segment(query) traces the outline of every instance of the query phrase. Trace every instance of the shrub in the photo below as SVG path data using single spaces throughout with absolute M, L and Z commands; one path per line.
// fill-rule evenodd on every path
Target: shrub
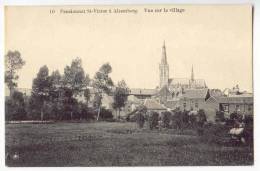
M 142 112 L 137 112 L 135 117 L 136 121 L 137 124 L 139 128 L 143 128 L 145 122 L 145 118 Z
M 181 129 L 183 126 L 182 116 L 182 112 L 179 110 L 177 109 L 173 111 L 173 114 L 171 118 L 172 121 L 171 124 L 172 122 L 171 126 L 172 128 Z
M 149 126 L 149 127 L 151 130 L 157 127 L 158 126 L 159 114 L 156 112 L 150 111 L 152 112 L 149 112 L 148 120 Z
M 198 114 L 197 118 L 198 116 L 197 126 L 197 131 L 199 136 L 203 135 L 204 131 L 204 123 L 207 121 L 205 111 L 203 109 L 199 109 Z
M 22 93 L 20 92 L 15 91 L 10 99 L 7 99 L 5 102 L 5 110 L 6 120 L 22 120 L 26 119 L 26 108 L 24 98 Z
M 171 115 L 171 113 L 169 112 L 164 112 L 163 111 L 162 116 L 163 127 L 168 128 L 170 127 Z
M 217 121 L 221 122 L 225 121 L 224 112 L 222 111 L 218 111 L 217 109 L 215 119 L 216 122 L 219 122 Z
M 113 117 L 112 111 L 104 108 L 101 108 L 100 114 L 100 118 L 104 119 L 105 120 L 114 118 Z

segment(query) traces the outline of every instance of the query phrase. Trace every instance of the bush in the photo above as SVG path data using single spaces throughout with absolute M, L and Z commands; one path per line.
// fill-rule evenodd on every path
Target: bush
M 112 111 L 104 108 L 101 108 L 100 114 L 100 118 L 104 119 L 105 120 L 114 118 L 113 117 Z
M 182 112 L 179 110 L 177 109 L 173 111 L 173 113 L 172 118 L 171 116 L 172 122 L 171 127 L 174 128 L 178 129 L 182 129 L 183 125 L 182 116 Z
M 197 126 L 197 131 L 199 136 L 203 135 L 204 131 L 204 123 L 207 121 L 205 111 L 203 109 L 199 109 L 198 114 L 197 118 L 198 116 Z
M 145 118 L 142 112 L 137 112 L 135 117 L 136 121 L 137 124 L 139 128 L 143 128 L 145 122 Z
M 169 128 L 170 126 L 171 117 L 171 113 L 169 112 L 163 112 L 162 115 L 162 119 L 163 127 L 165 128 Z
M 225 121 L 224 112 L 222 111 L 216 111 L 215 121 L 218 122 L 224 122 Z
M 157 127 L 158 126 L 159 114 L 156 112 L 151 111 L 150 113 L 149 111 L 148 118 L 149 127 L 151 130 Z
M 5 110 L 6 120 L 22 120 L 26 119 L 26 107 L 24 98 L 22 93 L 20 92 L 15 91 L 10 99 L 7 99 L 5 102 Z

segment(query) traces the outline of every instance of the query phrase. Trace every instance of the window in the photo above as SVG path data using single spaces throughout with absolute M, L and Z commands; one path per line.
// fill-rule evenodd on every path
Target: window
M 240 106 L 237 104 L 235 107 L 236 110 L 240 110 Z
M 183 103 L 184 110 L 186 107 L 186 103 Z
M 198 102 L 195 103 L 195 108 L 198 108 Z
M 252 106 L 250 105 L 248 105 L 248 111 L 252 111 Z
M 229 106 L 227 105 L 223 105 L 223 109 L 225 112 L 229 112 Z

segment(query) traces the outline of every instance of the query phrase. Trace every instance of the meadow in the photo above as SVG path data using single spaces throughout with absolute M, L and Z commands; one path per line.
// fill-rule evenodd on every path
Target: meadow
M 253 165 L 253 148 L 249 146 L 230 146 L 206 142 L 201 140 L 197 135 L 195 130 L 187 130 L 181 133 L 176 130 L 150 130 L 146 127 L 142 129 L 138 129 L 135 123 L 129 122 L 91 122 L 71 123 L 62 122 L 58 123 L 38 124 L 29 123 L 17 124 L 6 124 L 6 166 L 15 166 L 169 166 L 214 165 Z M 15 159 L 14 155 L 18 156 Z

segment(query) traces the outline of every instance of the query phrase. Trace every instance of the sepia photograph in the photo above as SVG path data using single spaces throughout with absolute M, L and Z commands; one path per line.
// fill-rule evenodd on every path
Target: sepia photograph
M 71 167 L 126 166 L 254 166 L 254 100 L 253 77 L 253 8 L 252 4 L 220 5 L 211 5 L 149 4 L 147 5 L 68 5 L 44 6 L 15 6 L 9 5 L 4 7 L 5 36 L 4 51 L 4 89 L 5 167 Z

